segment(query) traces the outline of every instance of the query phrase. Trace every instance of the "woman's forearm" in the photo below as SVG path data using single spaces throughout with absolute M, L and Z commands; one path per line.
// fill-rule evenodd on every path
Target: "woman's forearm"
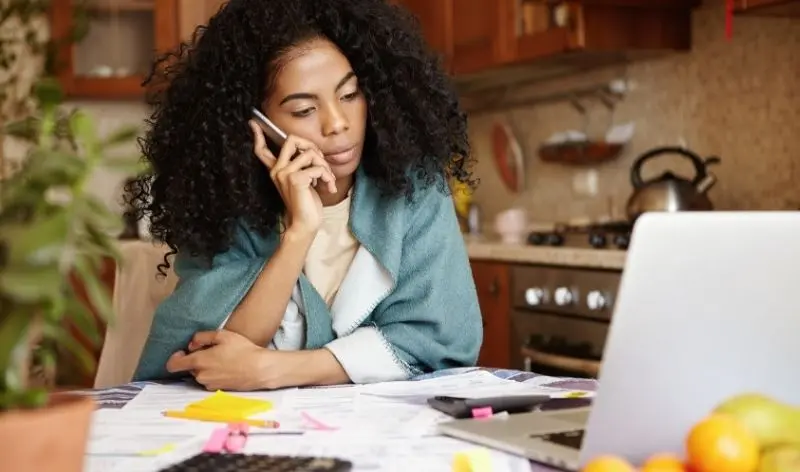
M 280 244 L 273 256 L 265 266 L 247 294 L 226 323 L 225 329 L 243 335 L 259 346 L 265 346 L 272 340 L 280 325 L 295 285 L 303 267 L 307 252 L 314 238 L 314 233 L 289 230 L 283 233 Z
M 255 366 L 255 375 L 260 377 L 261 388 L 268 389 L 276 389 L 280 388 L 348 384 L 351 380 L 344 369 L 329 349 L 321 348 L 310 350 L 286 351 L 263 350 L 261 356 L 262 361 Z

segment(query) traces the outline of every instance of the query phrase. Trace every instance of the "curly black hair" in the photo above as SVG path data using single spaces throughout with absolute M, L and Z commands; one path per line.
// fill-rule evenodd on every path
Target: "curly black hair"
M 416 19 L 403 8 L 381 0 L 231 0 L 186 42 L 156 61 L 144 85 L 154 91 L 148 99 L 155 108 L 147 122 L 149 131 L 138 141 L 152 172 L 134 179 L 126 185 L 126 201 L 138 217 L 150 216 L 152 237 L 169 245 L 171 255 L 178 251 L 210 258 L 229 247 L 237 223 L 243 222 L 263 235 L 274 229 L 285 207 L 263 164 L 253 156 L 253 138 L 248 123 L 251 108 L 264 102 L 281 56 L 292 47 L 312 38 L 326 38 L 336 45 L 350 61 L 368 105 L 368 121 L 361 167 L 385 193 L 410 197 L 419 183 L 426 185 L 454 179 L 473 187 L 466 116 L 459 106 L 457 95 L 438 57 L 427 47 Z M 170 266 L 166 258 L 159 271 Z

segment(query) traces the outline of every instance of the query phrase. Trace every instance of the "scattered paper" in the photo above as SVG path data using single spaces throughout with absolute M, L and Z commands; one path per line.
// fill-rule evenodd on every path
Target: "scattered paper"
M 151 414 L 134 411 L 107 409 L 100 409 L 93 413 L 84 471 L 89 472 L 121 472 L 158 471 L 164 464 L 174 461 L 179 461 L 194 454 L 204 439 L 216 425 L 210 424 L 181 422 L 162 417 L 156 411 Z
M 447 396 L 465 398 L 480 398 L 515 395 L 548 395 L 554 398 L 568 396 L 573 390 L 558 388 L 532 383 L 501 379 L 486 371 L 475 371 L 464 374 L 416 381 L 409 381 L 389 382 L 365 386 L 363 394 L 385 397 L 404 398 L 407 402 L 425 404 L 428 398 L 435 396 Z
M 453 419 L 429 407 L 426 402 L 427 398 L 438 395 L 470 397 L 523 394 L 545 394 L 555 397 L 567 397 L 592 393 L 555 387 L 560 379 L 538 377 L 525 382 L 501 379 L 486 371 L 471 371 L 458 374 L 415 381 L 326 388 L 294 389 L 266 392 L 234 393 L 238 397 L 270 402 L 273 407 L 252 417 L 279 421 L 280 428 L 273 430 L 253 428 L 244 451 L 252 453 L 339 457 L 354 461 L 354 471 L 405 472 L 412 470 L 452 470 L 456 454 L 475 450 L 475 445 L 437 434 L 437 424 Z M 198 453 L 211 433 L 220 424 L 163 417 L 164 410 L 179 410 L 194 402 L 216 397 L 211 393 L 188 384 L 172 385 L 148 385 L 121 410 L 97 410 L 93 419 L 85 472 L 154 472 Z M 528 460 L 498 451 L 490 452 L 492 472 L 529 472 Z

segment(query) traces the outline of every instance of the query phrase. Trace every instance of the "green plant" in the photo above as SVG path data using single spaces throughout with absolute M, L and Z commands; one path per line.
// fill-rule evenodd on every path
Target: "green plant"
M 113 318 L 110 296 L 96 276 L 102 259 L 110 256 L 120 262 L 114 234 L 119 231 L 122 220 L 86 188 L 93 172 L 102 168 L 131 173 L 143 171 L 139 157 L 111 157 L 112 149 L 135 138 L 138 130 L 134 127 L 120 129 L 103 139 L 97 136 L 95 124 L 84 112 L 63 110 L 61 88 L 53 78 L 38 81 L 34 91 L 36 113 L 3 127 L 4 134 L 28 141 L 32 145 L 21 169 L 0 185 L 0 410 L 40 407 L 47 402 L 47 391 L 28 385 L 28 370 L 35 351 L 50 365 L 55 364 L 55 347 L 65 348 L 89 370 L 94 366 L 94 359 L 85 346 L 75 340 L 65 327 L 71 323 L 91 342 L 98 343 L 100 337 L 96 321 L 89 307 L 74 292 L 68 276 L 75 274 L 85 287 L 92 306 L 107 323 Z

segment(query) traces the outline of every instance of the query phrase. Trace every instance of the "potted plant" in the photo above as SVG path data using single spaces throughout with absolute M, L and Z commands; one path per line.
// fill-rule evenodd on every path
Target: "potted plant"
M 3 133 L 30 141 L 29 150 L 20 170 L 0 183 L 0 454 L 4 470 L 21 471 L 82 472 L 88 431 L 94 405 L 90 397 L 74 394 L 55 394 L 30 382 L 31 365 L 38 364 L 52 368 L 61 350 L 67 349 L 88 368 L 93 368 L 94 359 L 83 344 L 75 340 L 67 326 L 76 327 L 85 339 L 98 342 L 100 337 L 95 312 L 108 323 L 112 317 L 110 295 L 98 279 L 97 271 L 103 258 L 111 257 L 119 261 L 114 234 L 120 230 L 122 219 L 88 191 L 87 184 L 91 175 L 102 167 L 131 172 L 141 166 L 139 159 L 109 157 L 110 149 L 135 138 L 137 128 L 121 129 L 104 139 L 98 138 L 93 121 L 81 111 L 65 111 L 61 105 L 62 93 L 57 81 L 43 78 L 34 88 L 36 112 L 28 118 L 4 125 Z M 81 300 L 72 288 L 69 277 L 74 274 L 84 284 L 91 306 Z

